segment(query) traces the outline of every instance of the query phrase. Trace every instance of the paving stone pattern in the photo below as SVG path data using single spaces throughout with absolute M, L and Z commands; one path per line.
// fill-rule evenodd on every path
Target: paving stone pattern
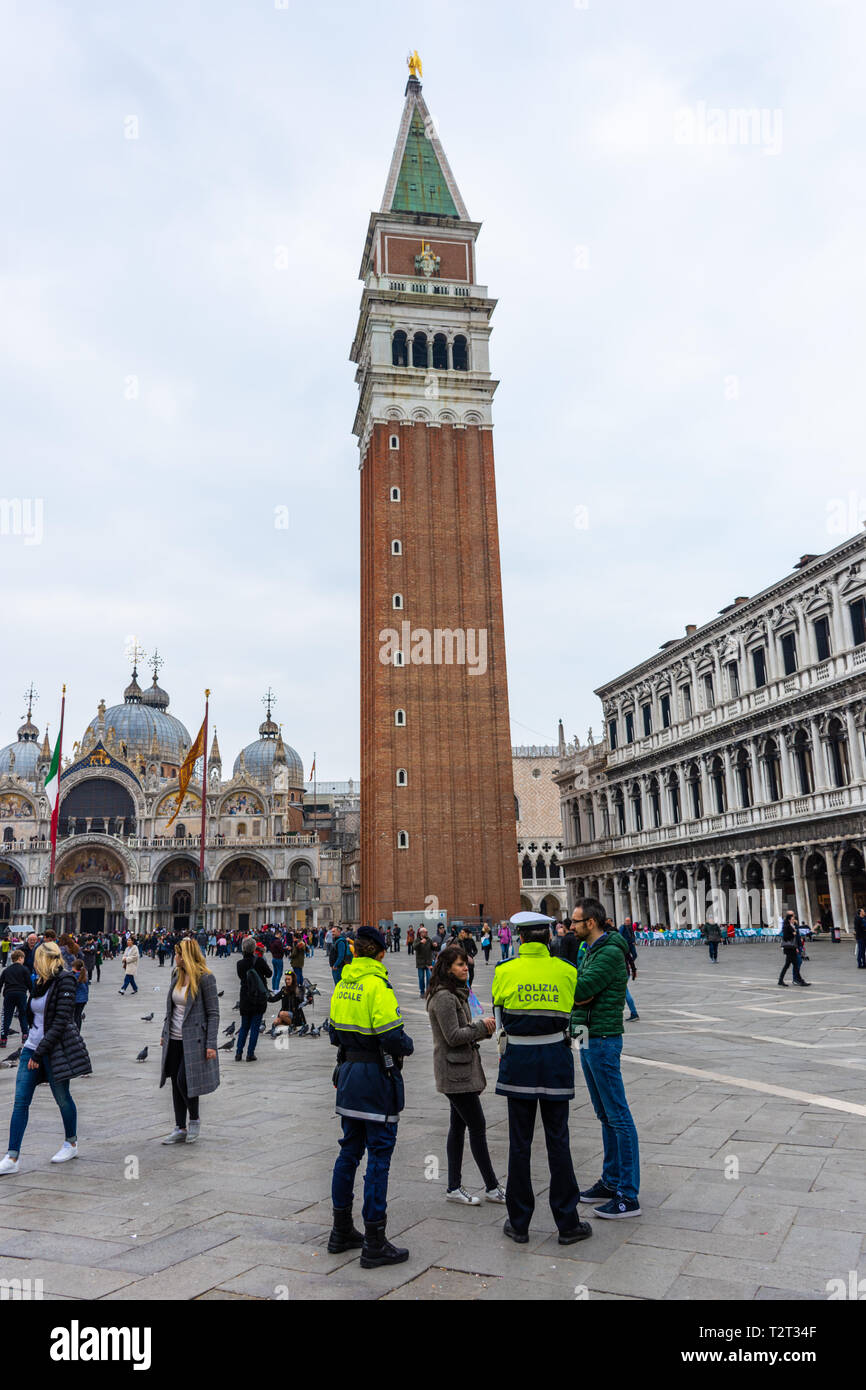
M 59 1116 L 45 1086 L 36 1093 L 19 1174 L 0 1178 L 0 1278 L 40 1278 L 50 1299 L 378 1299 L 425 1300 L 584 1299 L 826 1299 L 826 1281 L 866 1272 L 866 972 L 856 971 L 852 946 L 813 943 L 805 970 L 811 990 L 775 986 L 781 953 L 772 947 L 738 943 L 722 950 L 715 966 L 701 948 L 642 948 L 634 994 L 642 1017 L 627 1024 L 624 1075 L 641 1142 L 643 1217 L 615 1222 L 594 1221 L 592 1239 L 561 1249 L 547 1203 L 547 1176 L 540 1128 L 534 1153 L 537 1206 L 528 1246 L 517 1247 L 502 1235 L 503 1211 L 490 1203 L 467 1209 L 445 1202 L 447 1104 L 433 1089 L 430 1033 L 411 958 L 404 952 L 386 958 L 417 1051 L 405 1067 L 407 1098 L 392 1169 L 388 1234 L 411 1249 L 409 1262 L 389 1270 L 361 1271 L 357 1254 L 327 1255 L 330 1174 L 339 1130 L 333 1110 L 333 1051 L 327 1040 L 292 1039 L 282 1048 L 263 1037 L 252 1066 L 221 1051 L 222 1086 L 202 1103 L 202 1137 L 196 1146 L 160 1146 L 172 1123 L 169 1089 L 158 1090 L 159 1032 L 170 970 L 142 962 L 138 996 L 119 997 L 120 964 L 109 961 L 91 991 L 84 1031 L 95 1075 L 74 1083 L 82 1156 L 63 1167 L 48 1163 L 62 1139 Z M 577 1068 L 578 1092 L 570 1117 L 578 1180 L 587 1187 L 600 1175 L 600 1132 Z M 506 1175 L 506 1102 L 493 1094 L 496 1054 L 490 1043 L 482 1050 L 490 1086 L 484 1097 L 491 1151 L 498 1173 Z M 222 1027 L 237 1019 L 235 959 L 209 962 L 224 993 Z M 326 958 L 318 951 L 307 972 L 323 991 L 312 1018 L 321 1024 L 332 984 Z M 0 1071 L 0 1124 L 9 1122 L 15 1068 Z M 480 960 L 475 987 L 488 1003 L 492 969 Z M 464 1182 L 479 1195 L 482 1185 L 467 1150 Z M 146 1042 L 151 1052 L 144 1065 L 133 1060 Z

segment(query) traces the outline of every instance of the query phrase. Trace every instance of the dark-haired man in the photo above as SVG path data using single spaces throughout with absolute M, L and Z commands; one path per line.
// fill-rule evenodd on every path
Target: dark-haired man
M 604 1159 L 601 1179 L 580 1197 L 583 1204 L 595 1204 L 595 1214 L 604 1219 L 639 1216 L 639 1154 L 637 1134 L 624 1091 L 620 1065 L 623 1030 L 623 1015 L 628 977 L 626 961 L 629 945 L 617 931 L 607 929 L 606 908 L 596 900 L 586 897 L 578 900 L 572 915 L 575 933 L 588 948 L 577 974 L 574 1022 L 586 1032 L 580 1051 L 581 1066 L 595 1112 L 602 1125 Z
M 386 1239 L 387 1188 L 391 1156 L 396 1143 L 398 1117 L 405 1103 L 401 1061 L 415 1050 L 411 1039 L 405 1032 L 397 999 L 383 963 L 387 941 L 377 929 L 364 924 L 355 935 L 355 958 L 345 965 L 331 1000 L 328 1026 L 331 1043 L 339 1049 L 334 1081 L 337 1089 L 336 1106 L 343 1132 L 332 1180 L 333 1225 L 328 1242 L 328 1253 L 339 1253 L 362 1247 L 360 1266 L 371 1269 L 408 1260 L 408 1250 L 396 1248 Z M 364 1181 L 364 1235 L 354 1228 L 352 1218 L 355 1173 L 366 1148 L 367 1164 Z
M 574 1096 L 574 1064 L 568 1029 L 578 974 L 573 965 L 549 954 L 550 918 L 531 912 L 521 912 L 510 918 L 510 929 L 520 934 L 519 955 L 499 962 L 493 976 L 493 1004 L 500 1032 L 500 1061 L 496 1092 L 507 1097 L 509 1125 L 509 1159 L 506 1198 L 508 1217 L 503 1228 L 507 1237 L 526 1245 L 535 1204 L 530 1167 L 536 1112 L 540 1108 L 550 1172 L 549 1202 L 563 1246 L 592 1236 L 590 1223 L 578 1220 L 579 1189 L 569 1148 L 568 1103 Z

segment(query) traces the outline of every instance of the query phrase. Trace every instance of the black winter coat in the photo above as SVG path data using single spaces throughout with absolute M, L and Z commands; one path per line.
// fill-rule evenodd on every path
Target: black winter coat
M 48 1058 L 54 1079 L 62 1081 L 93 1073 L 90 1058 L 74 1020 L 74 1010 L 77 981 L 72 973 L 64 970 L 51 982 L 46 992 L 46 1005 L 44 1017 L 44 1037 L 34 1051 L 35 1059 Z M 35 1021 L 30 1000 L 27 1001 L 28 1022 L 31 1029 Z M 43 1067 L 40 1072 L 38 1085 L 48 1080 Z

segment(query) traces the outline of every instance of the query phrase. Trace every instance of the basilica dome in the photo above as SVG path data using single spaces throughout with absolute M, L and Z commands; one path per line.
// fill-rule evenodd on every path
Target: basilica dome
M 269 706 L 267 717 L 259 727 L 259 739 L 244 748 L 235 761 L 233 771 L 236 776 L 241 770 L 241 758 L 247 772 L 258 781 L 268 783 L 274 775 L 274 764 L 284 762 L 288 770 L 288 786 L 303 789 L 304 781 L 303 764 L 299 754 L 282 740 L 279 725 L 271 719 Z
M 128 760 L 141 756 L 148 760 L 155 757 L 160 763 L 178 767 L 192 743 L 185 725 L 166 711 L 170 697 L 155 684 L 145 696 L 137 682 L 137 671 L 134 671 L 132 680 L 124 692 L 124 703 L 107 708 L 103 716 L 95 717 L 87 727 L 82 741 L 84 746 L 104 736 L 113 728 L 117 745 L 126 745 L 126 756 Z
M 38 740 L 38 729 L 32 724 L 29 713 L 27 719 L 19 729 L 16 742 L 0 749 L 0 775 L 11 774 L 30 781 L 35 781 L 40 751 Z

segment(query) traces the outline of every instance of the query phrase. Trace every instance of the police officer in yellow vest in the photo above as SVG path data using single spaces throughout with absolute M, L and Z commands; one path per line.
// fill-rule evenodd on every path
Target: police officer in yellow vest
M 519 955 L 496 965 L 493 980 L 494 1013 L 500 1030 L 500 1061 L 496 1092 L 507 1097 L 509 1124 L 509 1161 L 506 1194 L 508 1215 L 503 1232 L 518 1243 L 526 1244 L 535 1203 L 530 1170 L 532 1139 L 539 1105 L 546 1143 L 550 1176 L 549 1201 L 562 1245 L 572 1244 L 593 1234 L 589 1223 L 578 1219 L 579 1188 L 569 1148 L 568 1103 L 574 1096 L 574 1061 L 568 1030 L 578 973 L 572 964 L 549 953 L 551 918 L 530 912 L 518 912 L 509 921 L 520 936 Z
M 378 930 L 364 925 L 356 933 L 355 958 L 347 963 L 332 995 L 328 1028 L 332 1044 L 340 1049 L 333 1079 L 337 1089 L 336 1110 L 341 1117 L 343 1133 L 332 1179 L 333 1226 L 327 1246 L 331 1254 L 362 1247 L 360 1266 L 369 1269 L 408 1260 L 408 1250 L 394 1247 L 385 1237 L 388 1175 L 391 1157 L 396 1142 L 398 1116 L 404 1105 L 402 1059 L 415 1050 L 411 1038 L 405 1033 L 400 1010 L 383 961 L 387 942 Z M 364 1236 L 353 1226 L 352 1213 L 355 1174 L 366 1148 L 367 1162 L 364 1183 Z

